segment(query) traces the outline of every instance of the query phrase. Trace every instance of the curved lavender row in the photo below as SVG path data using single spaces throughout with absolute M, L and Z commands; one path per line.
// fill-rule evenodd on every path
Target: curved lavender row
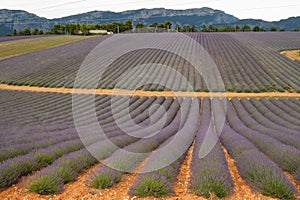
M 76 140 L 65 142 L 43 149 L 38 150 L 29 154 L 21 156 L 6 160 L 0 164 L 0 188 L 8 187 L 18 180 L 21 176 L 26 175 L 42 167 L 52 163 L 56 159 L 66 153 L 72 152 L 77 150 L 83 147 L 83 145 L 79 139 Z
M 200 150 L 203 145 L 210 145 L 208 144 L 203 144 L 205 137 L 212 134 L 217 141 L 217 133 L 213 129 L 212 125 L 213 123 L 211 113 L 210 98 L 204 98 L 202 102 L 202 108 L 200 124 L 196 138 L 194 146 L 194 150 L 192 155 L 192 159 L 190 177 L 190 187 L 195 194 L 208 198 L 212 195 L 222 198 L 228 196 L 232 193 L 233 189 L 233 184 L 231 176 L 229 172 L 226 159 L 219 142 L 217 142 L 210 152 L 203 158 L 200 158 Z M 220 114 L 215 110 L 212 111 L 214 115 Z M 215 106 L 212 107 L 215 108 Z
M 155 135 L 149 138 L 143 138 L 134 143 L 127 146 L 123 149 L 120 149 L 112 154 L 104 163 L 105 165 L 101 166 L 97 169 L 90 173 L 87 179 L 88 185 L 92 187 L 100 188 L 104 188 L 112 186 L 115 183 L 119 181 L 123 173 L 131 172 L 148 156 L 150 152 L 157 148 L 162 142 L 176 133 L 180 127 L 181 113 L 182 111 L 177 112 L 179 107 L 177 105 L 177 101 L 176 99 L 167 112 L 174 118 L 166 127 L 161 130 Z M 190 107 L 190 102 L 191 101 L 187 100 L 183 103 L 182 107 Z M 104 177 L 110 180 L 109 184 L 99 181 Z M 152 127 L 150 130 L 157 129 Z M 144 132 L 144 129 L 139 130 Z M 141 153 L 138 155 L 134 153 Z M 118 179 L 114 177 L 117 175 Z
M 184 160 L 188 149 L 193 141 L 196 134 L 197 126 L 199 119 L 199 99 L 194 99 L 191 105 L 190 111 L 187 117 L 186 123 L 183 126 L 175 135 L 159 146 L 158 150 L 153 152 L 150 156 L 146 163 L 141 172 L 130 188 L 129 194 L 143 197 L 146 196 L 153 196 L 158 197 L 172 193 L 173 191 L 172 183 L 175 181 L 181 164 Z M 167 147 L 167 149 L 163 151 L 159 151 L 165 147 Z M 179 143 L 177 142 L 174 143 L 174 141 L 179 141 Z
M 34 143 L 28 143 L 15 145 L 11 145 L 0 149 L 0 163 L 6 159 L 25 154 L 29 152 L 34 149 L 36 150 L 37 149 L 44 148 L 59 143 L 71 140 L 79 137 L 74 134 L 57 136 L 54 134 L 50 136 L 53 138 L 45 138 L 42 140 L 37 141 Z
M 25 185 L 30 191 L 35 192 L 41 194 L 52 194 L 61 192 L 65 183 L 75 180 L 77 178 L 77 174 L 83 170 L 97 163 L 98 162 L 93 155 L 89 154 L 91 153 L 85 149 L 81 149 L 81 150 L 70 153 L 63 156 L 57 160 L 52 164 L 40 171 L 34 175 L 24 180 Z M 98 141 L 90 145 L 90 147 L 96 149 L 98 154 L 98 159 L 104 159 L 109 156 L 119 148 L 116 147 L 109 144 L 105 141 Z M 126 135 L 122 135 L 110 138 L 111 141 L 116 144 L 120 147 L 123 147 L 138 140 L 136 138 Z
M 261 102 L 255 98 L 250 98 L 249 102 L 251 102 L 256 108 L 259 112 L 271 121 L 277 124 L 292 130 L 294 130 L 298 132 L 300 132 L 300 126 L 298 126 L 282 118 L 279 112 L 279 116 L 278 117 L 278 112 L 276 113 L 275 109 L 270 110 L 268 107 Z
M 299 107 L 300 107 L 300 99 L 292 98 L 290 98 L 290 99 L 293 103 Z
M 174 106 L 178 107 L 180 105 L 177 103 L 177 99 L 174 103 L 174 98 L 170 97 L 166 99 L 164 97 L 160 97 L 150 106 L 155 105 L 160 105 L 165 109 L 163 110 L 157 110 L 158 106 L 155 110 L 152 110 L 151 117 L 149 117 L 149 107 L 143 111 L 138 109 L 134 111 L 140 114 L 137 117 L 133 118 L 133 122 L 140 125 L 138 127 L 136 126 L 132 126 L 132 124 L 131 123 L 127 123 L 122 126 L 127 126 L 121 130 L 125 131 L 123 132 L 129 133 L 133 133 L 139 130 L 144 129 L 158 122 L 162 118 L 166 111 L 168 111 L 171 107 L 171 111 L 173 109 L 179 109 Z M 166 120 L 165 124 L 161 124 L 162 128 L 163 127 L 167 126 L 170 122 L 169 120 Z M 168 116 L 173 116 L 172 113 Z M 170 119 L 170 118 L 171 117 L 167 118 Z M 164 100 L 163 102 L 161 101 Z M 171 112 L 166 112 L 169 113 Z
M 293 109 L 291 105 L 291 101 L 289 99 L 283 98 L 276 99 L 274 98 L 269 98 L 269 101 L 273 103 L 273 104 L 281 109 L 287 114 L 295 118 L 296 119 L 300 120 L 300 108 Z M 283 103 L 282 100 L 285 99 L 287 100 L 286 103 Z
M 289 126 L 289 124 L 291 124 L 295 127 L 299 127 L 297 128 L 300 129 L 300 119 L 298 119 L 298 120 L 290 115 L 287 111 L 282 109 L 282 108 L 275 106 L 271 101 L 266 99 L 267 98 L 261 98 L 258 100 L 272 112 L 282 119 L 282 121 L 285 120 L 287 126 Z
M 234 160 L 240 175 L 251 187 L 251 188 L 260 192 L 264 195 L 270 196 L 275 198 L 286 199 L 292 199 L 296 196 L 296 191 L 294 187 L 291 183 L 287 178 L 283 172 L 276 164 L 271 161 L 263 154 L 251 143 L 244 137 L 240 135 L 232 129 L 227 125 L 225 125 L 220 138 L 222 143 L 225 147 L 230 155 Z
M 153 96 L 151 97 L 140 97 L 137 102 L 134 103 L 136 104 L 129 105 L 129 109 L 127 110 L 128 104 L 127 106 L 125 102 L 123 106 L 118 113 L 115 113 L 115 109 L 112 105 L 113 112 L 114 110 L 112 117 L 111 117 L 111 122 L 114 123 L 115 123 L 115 119 L 117 119 L 119 125 L 125 122 L 132 121 L 129 119 L 134 118 L 135 118 L 143 112 L 148 109 L 148 107 L 158 98 Z M 130 112 L 130 115 L 127 114 L 128 111 Z M 109 125 L 104 125 L 104 127 L 110 125 L 108 124 Z M 110 119 L 110 118 L 105 119 L 107 120 Z M 134 120 L 133 122 L 135 122 Z M 102 124 L 102 121 L 101 122 Z
M 5 136 L 1 136 L 2 141 L 0 143 L 0 148 L 2 149 L 19 145 L 30 145 L 28 144 L 39 146 L 41 145 L 36 145 L 36 143 L 43 145 L 43 143 L 53 142 L 52 141 L 52 140 L 56 141 L 57 139 L 55 138 L 62 138 L 60 139 L 66 138 L 65 140 L 68 138 L 73 139 L 74 137 L 78 137 L 74 133 L 77 131 L 73 128 L 69 128 L 68 126 L 62 126 L 61 129 L 63 130 L 35 130 L 33 126 L 32 128 L 34 129 L 20 130 L 18 127 L 18 130 L 14 130 L 14 131 L 9 129 L 4 131 L 2 131 L 8 134 L 5 138 Z M 60 129 L 59 125 L 57 125 L 58 129 Z M 51 138 L 48 137 L 50 136 Z
M 167 138 L 175 134 L 177 129 L 179 125 L 178 121 L 178 117 L 172 122 L 169 126 L 165 128 L 157 135 L 149 139 L 142 139 L 130 145 L 125 147 L 124 150 L 133 152 L 142 153 L 139 156 L 122 152 L 121 150 L 114 152 L 114 154 L 105 161 L 106 164 L 101 166 L 95 170 L 91 172 L 87 178 L 87 185 L 91 187 L 99 188 L 103 188 L 110 187 L 114 184 L 120 181 L 122 175 L 126 172 L 132 171 L 146 158 L 150 151 L 154 150 L 156 148 Z M 110 180 L 109 184 L 102 180 L 102 176 Z M 115 168 L 111 168 L 112 165 Z
M 49 150 L 50 152 L 51 153 L 45 153 L 47 154 L 43 153 L 49 151 L 46 149 L 54 149 L 52 148 L 54 147 L 49 147 L 44 150 L 45 149 L 41 149 L 37 152 L 43 152 L 39 155 L 36 151 L 34 154 L 34 155 L 38 155 L 37 159 L 44 159 L 44 157 L 45 157 L 50 160 L 47 161 L 49 165 L 55 158 L 56 157 L 51 155 L 52 153 L 55 155 L 55 152 L 51 152 L 51 150 Z M 16 177 L 12 176 L 10 180 L 8 177 L 5 183 L 3 183 L 3 187 L 9 186 L 11 184 L 20 176 L 18 175 L 14 176 Z M 108 133 L 107 135 L 106 133 L 106 137 L 110 134 L 110 136 L 115 136 L 120 134 L 122 133 Z M 82 148 L 83 146 L 81 142 L 80 142 L 78 146 L 77 144 L 77 148 Z M 31 168 L 33 169 L 29 169 L 25 172 L 27 173 L 32 172 L 29 170 L 36 170 L 36 168 Z M 22 157 L 18 158 L 16 158 L 17 161 L 14 162 L 21 162 L 18 160 L 21 160 L 24 158 Z M 127 136 L 132 139 L 133 141 L 133 137 Z M 119 142 L 118 140 L 113 140 L 111 141 L 115 141 Z M 27 162 L 25 158 L 25 161 L 22 163 L 26 162 L 25 163 Z M 11 161 L 7 160 L 8 163 Z M 43 160 L 39 161 L 42 163 Z M 24 175 L 24 173 L 20 173 L 23 175 Z M 61 156 L 60 153 L 59 155 Z M 135 138 L 134 140 L 136 140 Z M 124 141 L 126 141 L 125 139 Z M 95 142 L 94 140 L 93 142 Z M 66 152 L 68 152 L 67 150 Z M 103 137 L 104 139 L 104 136 Z
M 284 170 L 290 172 L 299 183 L 300 177 L 293 173 L 300 167 L 300 151 L 293 147 L 284 144 L 266 135 L 262 134 L 247 127 L 243 123 L 237 116 L 234 112 L 232 107 L 228 105 L 226 116 L 227 114 L 227 119 L 231 127 L 237 132 L 245 137 L 255 145 L 261 151 L 265 154 L 269 156 L 274 162 Z
M 245 109 L 237 98 L 233 98 L 232 97 L 231 102 L 233 106 L 236 110 L 239 117 L 244 124 L 250 128 L 257 131 L 261 133 L 263 133 L 280 141 L 284 143 L 295 147 L 299 149 L 300 149 L 300 135 L 295 134 L 291 134 L 269 128 L 262 125 L 253 119 L 251 116 Z
M 127 126 L 125 125 L 123 124 L 128 124 L 129 127 L 133 125 L 127 123 L 130 122 L 132 118 L 133 120 L 140 114 L 138 111 L 144 112 L 153 101 L 156 100 L 156 97 L 133 97 L 133 101 L 132 102 L 131 100 L 129 105 L 126 104 L 126 98 L 121 98 L 121 102 L 124 102 L 115 107 L 114 101 L 110 106 L 110 107 L 109 111 L 105 114 L 101 115 L 99 115 L 98 119 L 100 123 L 102 129 L 106 131 L 113 131 L 113 127 L 117 127 L 117 131 L 119 128 L 116 123 L 116 119 L 117 119 L 118 125 L 122 125 L 122 127 Z M 130 113 L 126 113 L 128 112 L 128 108 Z
M 264 126 L 266 126 L 266 127 L 280 131 L 283 131 L 287 133 L 294 134 L 299 134 L 299 132 L 295 130 L 290 129 L 286 127 L 280 126 L 280 125 L 275 123 L 262 114 L 249 100 L 245 98 L 241 98 L 240 101 L 243 106 L 247 111 L 249 113 L 250 113 L 253 118 L 258 122 Z

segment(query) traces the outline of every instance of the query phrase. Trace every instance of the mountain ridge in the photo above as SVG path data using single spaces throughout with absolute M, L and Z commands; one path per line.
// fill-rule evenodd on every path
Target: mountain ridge
M 21 30 L 27 27 L 32 29 L 36 27 L 43 30 L 48 30 L 56 23 L 62 24 L 71 23 L 85 23 L 89 24 L 94 23 L 101 24 L 115 21 L 119 22 L 123 22 L 127 20 L 132 20 L 134 25 L 138 22 L 142 22 L 148 25 L 154 21 L 160 23 L 166 21 L 171 21 L 174 25 L 177 23 L 181 25 L 189 24 L 194 25 L 199 29 L 203 24 L 208 25 L 212 24 L 218 26 L 218 27 L 228 25 L 243 25 L 247 23 L 251 26 L 260 25 L 267 30 L 271 26 L 278 26 L 278 28 L 282 28 L 289 30 L 299 28 L 300 21 L 300 17 L 293 17 L 274 22 L 270 22 L 258 19 L 239 19 L 236 17 L 223 11 L 205 7 L 201 8 L 195 8 L 178 10 L 172 9 L 158 8 L 148 9 L 144 8 L 136 10 L 129 10 L 121 12 L 103 11 L 92 11 L 68 16 L 60 18 L 48 19 L 44 17 L 40 17 L 35 14 L 22 10 L 18 10 L 0 9 L 0 36 L 6 33 L 11 33 L 14 29 Z

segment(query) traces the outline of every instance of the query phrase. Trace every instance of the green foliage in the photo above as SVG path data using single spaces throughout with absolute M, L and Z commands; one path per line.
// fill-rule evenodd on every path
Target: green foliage
M 201 180 L 201 184 L 197 184 L 194 188 L 191 189 L 195 192 L 196 195 L 203 196 L 207 198 L 211 198 L 211 194 L 213 194 L 220 198 L 224 198 L 224 197 L 228 196 L 229 192 L 230 192 L 230 188 L 227 187 L 225 182 L 221 180 L 217 179 L 213 179 L 215 178 L 212 176 L 210 178 L 204 179 Z
M 273 178 L 272 181 L 269 181 L 268 178 L 265 182 L 264 180 L 265 184 L 262 185 L 261 190 L 262 194 L 268 196 L 269 196 L 280 199 L 294 199 L 294 191 L 292 191 L 288 185 L 282 182 L 282 180 L 278 178 Z M 263 176 L 262 179 L 264 178 Z
M 62 179 L 64 183 L 67 183 L 72 181 L 76 179 L 77 173 L 73 171 L 70 167 L 61 165 L 58 166 L 53 169 L 53 171 L 52 175 Z
M 62 190 L 63 186 L 63 183 L 58 179 L 54 176 L 50 175 L 40 175 L 33 180 L 27 185 L 28 189 L 30 192 L 34 192 L 40 194 L 54 194 L 58 193 Z
M 144 23 L 140 22 L 139 21 L 136 25 L 136 28 L 144 28 L 145 27 Z
M 114 174 L 110 173 L 99 173 L 92 176 L 90 186 L 94 188 L 101 189 L 107 188 L 112 186 L 115 183 L 119 182 L 121 180 L 122 174 L 120 173 L 115 172 Z
M 44 152 L 37 152 L 35 153 L 33 158 L 40 164 L 38 165 L 44 166 L 48 164 L 51 164 L 52 163 L 54 159 L 54 155 L 52 153 Z
M 271 26 L 270 29 L 271 32 L 273 32 L 277 31 L 277 28 L 275 26 Z
M 133 187 L 131 193 L 140 197 L 144 197 L 149 196 L 160 197 L 169 194 L 171 191 L 167 184 L 161 179 L 160 178 L 149 175 L 150 176 L 146 176 L 142 177 L 142 180 L 140 180 L 138 185 L 134 188 Z

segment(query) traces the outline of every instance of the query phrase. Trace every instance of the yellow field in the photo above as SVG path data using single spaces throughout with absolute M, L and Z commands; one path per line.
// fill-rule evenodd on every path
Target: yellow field
M 286 51 L 282 51 L 281 53 L 286 56 L 293 60 L 300 60 L 300 50 L 288 50 Z
M 2 59 L 10 57 L 17 55 L 23 54 L 40 50 L 57 46 L 89 38 L 90 37 L 84 36 L 50 36 L 48 37 L 35 38 L 16 40 L 10 41 L 0 42 L 0 59 Z

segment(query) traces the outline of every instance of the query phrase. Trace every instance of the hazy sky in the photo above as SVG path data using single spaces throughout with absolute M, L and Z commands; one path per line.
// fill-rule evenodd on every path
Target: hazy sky
M 51 0 L 32 0 L 28 1 L 20 0 L 0 0 L 0 8 L 15 9 L 21 9 L 36 14 L 41 17 L 54 18 L 66 16 L 95 10 L 110 11 L 118 12 L 127 10 L 145 8 L 155 8 L 162 7 L 172 9 L 180 9 L 195 8 L 208 7 L 225 11 L 226 13 L 231 14 L 241 19 L 251 18 L 260 19 L 271 21 L 283 19 L 294 16 L 300 16 L 300 2 L 297 0 L 252 0 L 248 1 L 234 0 L 167 0 L 163 1 L 159 0 L 140 0 L 136 1 L 130 0 L 59 0 L 55 1 Z

